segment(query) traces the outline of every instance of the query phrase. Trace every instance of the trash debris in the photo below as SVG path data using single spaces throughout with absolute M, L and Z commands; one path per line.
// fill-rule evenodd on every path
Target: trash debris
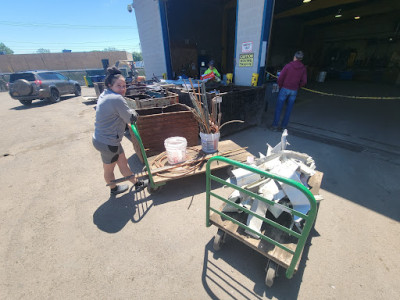
M 236 185 L 241 187 L 245 185 L 255 181 L 261 178 L 261 176 L 260 175 L 244 169 L 239 168 L 231 171 L 232 175 L 227 181 L 228 182 Z
M 227 199 L 239 205 L 247 208 L 259 215 L 265 217 L 268 210 L 277 219 L 283 212 L 291 214 L 292 219 L 291 228 L 295 225 L 300 233 L 302 230 L 302 218 L 292 214 L 289 208 L 293 209 L 302 213 L 307 214 L 311 207 L 308 199 L 302 192 L 288 184 L 269 178 L 265 178 L 255 173 L 239 168 L 231 171 L 231 175 L 227 182 L 232 183 L 242 188 L 258 194 L 264 198 L 274 202 L 274 206 L 250 197 L 236 190 Z M 288 130 L 284 130 L 282 134 L 281 140 L 277 145 L 273 147 L 267 144 L 267 151 L 266 156 L 260 153 L 260 158 L 248 161 L 255 167 L 259 169 L 281 177 L 289 178 L 302 184 L 309 189 L 308 181 L 316 172 L 316 166 L 312 157 L 304 153 L 286 150 L 287 145 L 291 145 L 287 142 Z M 247 226 L 256 232 L 261 233 L 261 228 L 263 224 L 262 220 L 249 214 L 247 220 Z M 241 212 L 232 205 L 226 204 L 222 212 Z M 246 233 L 255 238 L 260 238 L 255 234 L 247 230 Z M 318 200 L 322 199 L 321 195 L 316 195 Z

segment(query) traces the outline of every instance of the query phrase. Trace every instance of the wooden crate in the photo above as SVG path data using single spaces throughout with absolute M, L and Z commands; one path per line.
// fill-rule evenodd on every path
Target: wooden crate
M 185 137 L 187 141 L 188 147 L 194 146 L 199 144 L 199 128 L 193 114 L 187 106 L 180 104 L 176 104 L 168 106 L 156 108 L 144 109 L 138 109 L 136 110 L 139 115 L 138 119 L 136 123 L 138 130 L 148 157 L 153 156 L 165 151 L 164 144 L 165 139 L 175 136 Z M 131 138 L 133 145 L 135 151 L 142 163 L 144 162 L 138 141 L 130 128 Z
M 125 96 L 125 98 L 130 99 L 136 102 L 136 107 L 138 108 L 142 108 L 161 107 L 179 103 L 179 95 L 175 93 L 169 92 L 168 91 L 167 96 L 159 98 L 152 97 L 146 94 L 128 95 Z

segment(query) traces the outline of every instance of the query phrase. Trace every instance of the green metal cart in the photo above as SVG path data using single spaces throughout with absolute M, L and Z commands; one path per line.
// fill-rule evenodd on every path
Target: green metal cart
M 237 239 L 268 258 L 265 282 L 268 287 L 272 286 L 275 277 L 280 266 L 286 268 L 286 276 L 289 280 L 297 270 L 304 246 L 315 221 L 317 213 L 317 203 L 311 191 L 298 182 L 268 173 L 225 157 L 217 156 L 209 160 L 206 167 L 206 223 L 207 227 L 214 225 L 219 228 L 215 236 L 213 244 L 214 250 L 219 250 L 224 242 L 227 234 Z M 222 179 L 211 174 L 211 165 L 217 162 L 224 162 L 234 167 L 242 168 L 258 174 L 266 178 L 270 178 L 294 187 L 303 193 L 309 201 L 311 208 L 307 214 L 304 214 L 291 208 L 287 208 L 292 216 L 295 215 L 301 217 L 305 221 L 301 233 L 292 230 L 290 225 L 286 224 L 282 224 L 275 220 L 261 216 L 246 208 L 217 194 L 211 190 L 211 180 L 239 191 L 253 198 L 273 206 L 275 202 L 268 200 L 257 194 L 233 184 L 229 183 Z M 253 230 L 246 225 L 246 218 L 247 214 L 251 215 L 262 220 L 264 224 L 260 233 Z M 224 213 L 222 210 L 226 203 L 245 213 Z M 210 201 L 211 196 L 223 202 L 219 209 L 211 206 Z M 254 238 L 245 233 L 245 230 L 251 232 L 259 237 L 259 239 Z M 317 180 L 318 190 L 322 179 L 322 173 L 319 172 L 320 175 Z
M 166 184 L 164 183 L 160 183 L 156 184 L 153 179 L 153 175 L 152 175 L 149 161 L 148 161 L 146 153 L 143 144 L 142 140 L 139 133 L 136 125 L 135 124 L 131 124 L 131 128 L 139 144 L 142 153 L 145 166 L 145 167 L 147 171 L 147 175 L 149 179 L 149 184 L 147 188 L 147 189 L 150 194 L 153 193 L 157 192 L 160 188 L 162 186 Z
M 189 157 L 187 161 L 183 163 L 187 165 L 194 163 L 202 162 L 199 167 L 190 172 L 186 172 L 184 175 L 180 176 L 168 177 L 162 176 L 157 172 L 166 172 L 170 169 L 173 169 L 177 166 L 172 166 L 168 165 L 163 167 L 154 169 L 151 166 L 157 156 L 147 157 L 143 143 L 136 125 L 132 123 L 131 128 L 133 133 L 139 145 L 143 158 L 146 170 L 145 174 L 138 176 L 141 177 L 145 176 L 149 178 L 149 183 L 147 190 L 150 194 L 158 192 L 168 181 L 197 174 L 206 173 L 206 166 L 205 161 L 222 153 L 230 153 L 229 156 L 237 161 L 246 161 L 247 156 L 251 156 L 251 154 L 231 140 L 219 141 L 218 151 L 220 151 L 213 154 L 206 154 L 201 152 L 201 145 L 192 147 L 191 147 L 201 154 L 194 157 Z M 230 165 L 226 163 L 220 163 L 212 166 L 212 170 L 223 168 Z M 129 179 L 128 176 L 115 181 L 116 182 L 120 182 Z M 235 151 L 231 149 L 237 149 L 241 151 Z

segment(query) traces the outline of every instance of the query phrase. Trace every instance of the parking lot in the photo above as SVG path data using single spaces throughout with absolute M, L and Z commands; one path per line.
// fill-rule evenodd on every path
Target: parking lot
M 83 87 L 81 97 L 67 96 L 54 105 L 44 101 L 34 101 L 32 106 L 24 106 L 4 92 L 0 93 L 1 140 L 0 145 L 0 177 L 2 196 L 0 227 L 0 299 L 275 299 L 397 299 L 400 294 L 398 282 L 400 235 L 399 217 L 400 211 L 398 177 L 400 165 L 371 153 L 357 152 L 327 144 L 289 135 L 290 149 L 310 154 L 316 162 L 317 169 L 325 173 L 320 192 L 325 199 L 322 203 L 312 235 L 304 251 L 299 271 L 288 281 L 282 271 L 271 289 L 264 285 L 266 259 L 232 238 L 228 238 L 222 250 L 216 253 L 211 246 L 216 227 L 205 227 L 205 176 L 201 175 L 169 182 L 159 194 L 150 195 L 145 191 L 135 194 L 133 190 L 112 200 L 104 182 L 99 154 L 91 145 L 96 103 L 83 97 L 95 95 L 94 90 Z M 228 137 L 255 155 L 266 150 L 266 142 L 274 146 L 280 139 L 280 133 L 272 132 L 261 125 Z M 131 168 L 137 171 L 142 168 L 129 140 L 124 138 L 123 143 Z

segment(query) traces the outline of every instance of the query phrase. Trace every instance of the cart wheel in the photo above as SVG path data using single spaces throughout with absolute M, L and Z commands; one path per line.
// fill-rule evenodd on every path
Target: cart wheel
M 278 267 L 276 263 L 270 260 L 267 268 L 267 272 L 265 280 L 265 284 L 269 287 L 273 287 L 272 286 L 274 282 L 274 279 L 276 276 L 277 271 Z
M 219 251 L 220 250 L 223 243 L 224 243 L 225 235 L 226 234 L 223 230 L 219 229 L 218 230 L 214 237 L 213 248 L 215 251 Z
M 155 194 L 159 192 L 160 192 L 161 188 L 161 186 L 156 187 L 154 188 L 150 186 L 152 185 L 148 185 L 147 188 L 147 192 L 150 194 Z

